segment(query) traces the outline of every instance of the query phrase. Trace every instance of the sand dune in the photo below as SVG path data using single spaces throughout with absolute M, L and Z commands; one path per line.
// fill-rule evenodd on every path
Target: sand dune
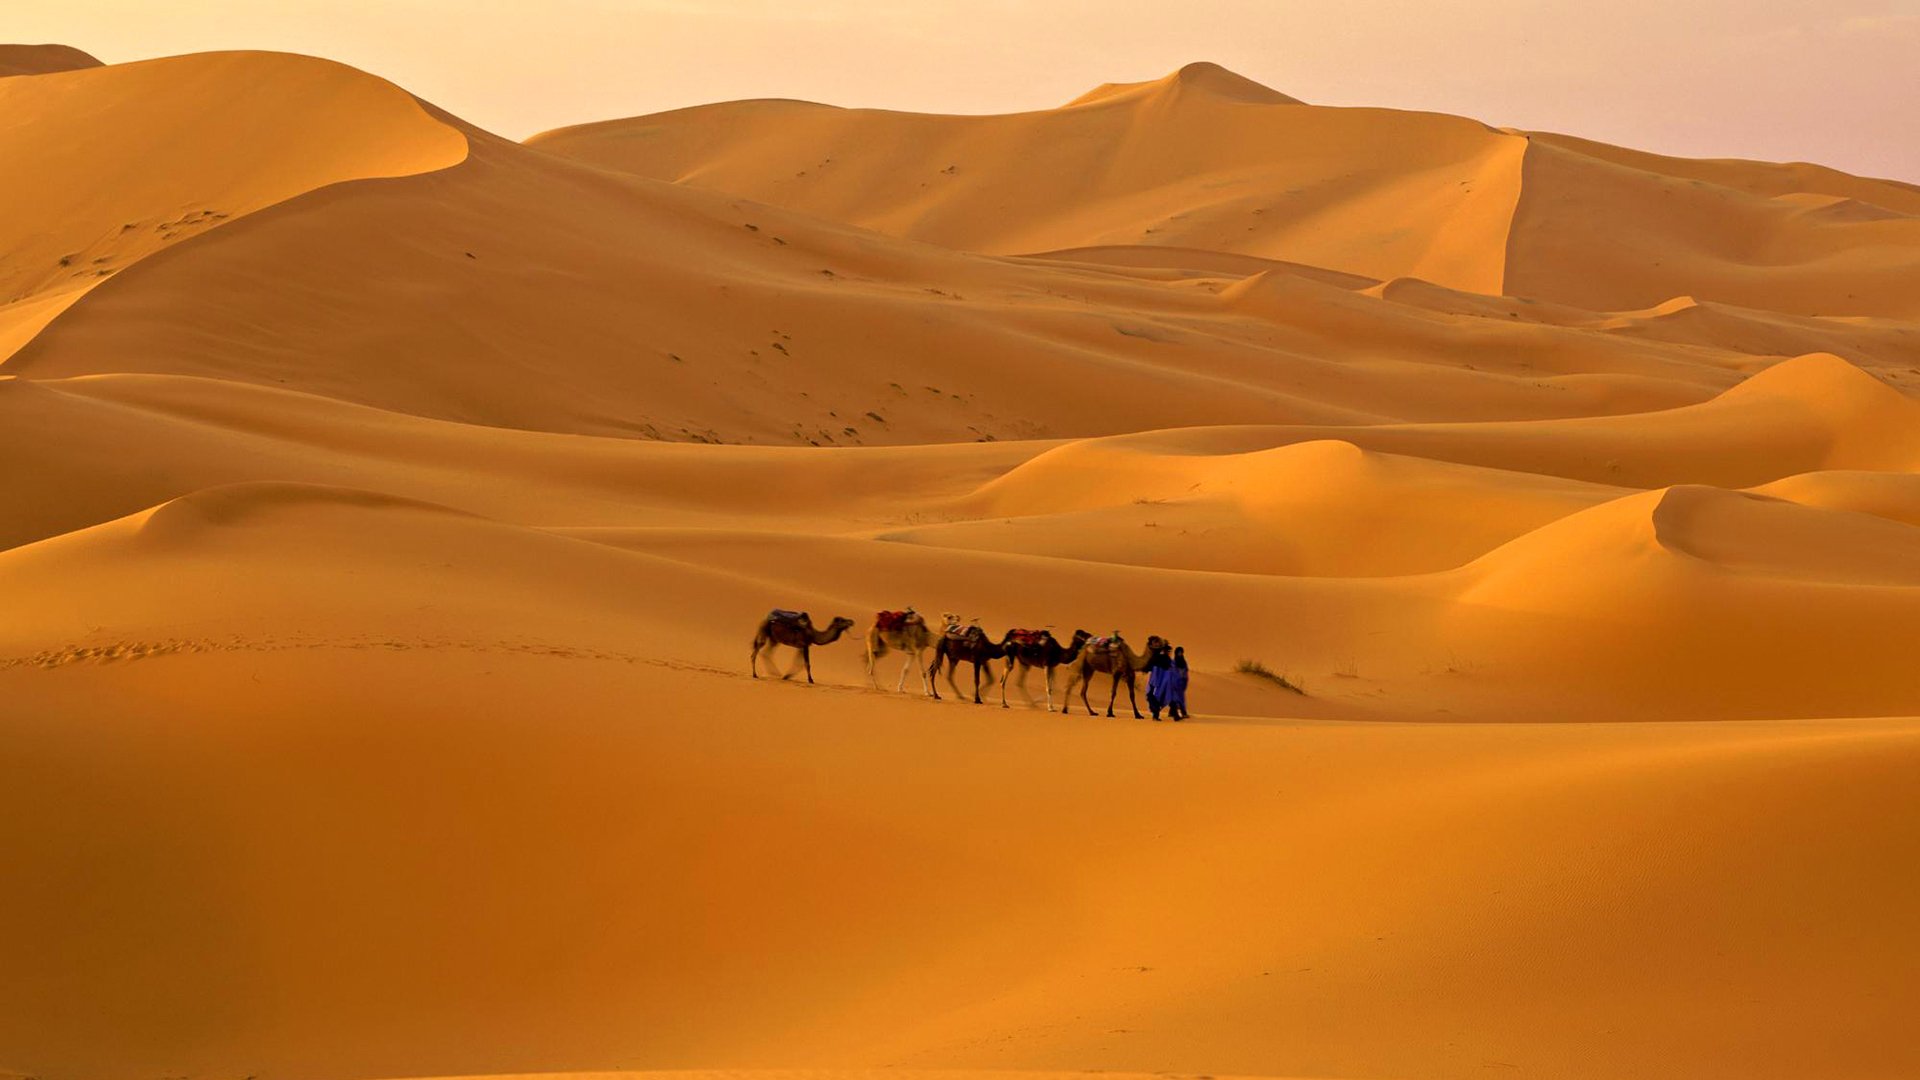
M 1528 150 L 1507 253 L 1505 291 L 1601 308 L 1645 307 L 1680 294 L 1801 315 L 1883 315 L 1910 320 L 1920 317 L 1920 302 L 1910 284 L 1918 273 L 1913 252 L 1920 238 L 1920 194 L 1904 186 L 1846 179 L 1851 189 L 1870 188 L 1874 204 L 1890 211 L 1887 216 L 1854 218 L 1807 214 L 1799 202 L 1755 194 L 1753 188 L 1797 187 L 1806 178 L 1798 171 L 1783 179 L 1764 175 L 1776 167 L 1753 165 L 1751 181 L 1724 175 L 1732 166 L 1711 171 L 1718 182 L 1661 174 L 1581 153 L 1561 143 L 1535 141 Z
M 950 247 L 1010 254 L 1112 245 L 1166 245 L 1302 262 L 1381 279 L 1410 276 L 1465 290 L 1564 302 L 1596 310 L 1645 308 L 1681 294 L 1798 314 L 1915 316 L 1920 190 L 1812 166 L 1672 159 L 1560 136 L 1495 130 L 1467 120 L 1430 114 L 1307 106 L 1213 65 L 1200 63 L 1153 82 L 1101 87 L 1063 109 L 1008 116 L 954 117 L 852 110 L 794 102 L 736 102 L 551 131 L 529 141 L 544 150 L 651 177 L 707 187 Z
M 747 570 L 716 574 L 341 489 L 255 485 L 214 491 L 0 558 L 0 579 L 26 610 L 53 612 L 49 589 L 119 634 L 119 660 L 59 653 L 0 670 L 34 759 L 7 828 L 61 803 L 65 851 L 153 851 L 159 860 L 113 861 L 109 885 L 63 878 L 8 898 L 14 912 L 47 929 L 15 954 L 48 969 L 101 942 L 145 943 L 125 963 L 80 969 L 4 1009 L 5 1039 L 86 1074 L 157 1061 L 347 1075 L 517 1069 L 716 1055 L 738 1062 L 819 1061 L 1037 1067 L 1151 1062 L 1161 1069 L 1327 1076 L 1326 1061 L 1391 1076 L 1415 1067 L 1463 1076 L 1491 1061 L 1594 1061 L 1594 1073 L 1734 1061 L 1758 1075 L 1795 1075 L 1816 1053 L 1804 1038 L 1900 1022 L 1886 995 L 1916 947 L 1898 898 L 1914 836 L 1889 826 L 1889 800 L 1911 782 L 1913 724 L 1901 721 L 1694 725 L 1211 725 L 1170 744 L 1154 726 L 1126 727 L 746 681 L 728 609 L 764 594 L 765 546 Z M 1718 1006 L 1714 1029 L 1739 1035 L 1740 1053 L 1677 1038 L 1703 1021 L 1685 1009 L 1652 1023 L 1633 1002 L 1647 994 L 1692 999 L 1723 980 L 1754 982 L 1759 994 Z M 1899 1041 L 1858 1040 L 1844 1059 L 1865 1071 L 1905 1068 Z M 1683 970 L 1619 955 L 1621 936 L 1659 942 Z M 42 866 L 55 854 L 40 830 L 8 834 L 9 850 Z M 866 557 L 804 579 L 891 577 Z M 80 1015 L 104 1016 L 126 1035 L 105 1047 Z M 1732 888 L 1764 890 L 1778 905 L 1728 905 Z M 1360 1038 L 1382 1011 L 1402 1018 L 1385 1037 Z M 1436 1052 L 1435 1031 L 1471 1031 Z M 379 703 L 406 700 L 404 725 Z M 1842 904 L 1845 923 L 1809 915 Z
M 1788 477 L 1757 488 L 1757 492 L 1791 500 L 1805 505 L 1867 513 L 1909 524 L 1920 524 L 1920 474 L 1861 471 L 1828 471 Z
M 36 75 L 101 66 L 101 62 L 86 52 L 70 46 L 55 44 L 30 45 L 12 44 L 0 44 L 0 78 L 19 75 Z
M 232 52 L 101 67 L 73 49 L 0 49 L 0 157 L 34 166 L 0 173 L 0 541 L 0 859 L 0 1074 L 68 1078 L 558 1075 L 691 1080 L 1054 1080 L 1095 1070 L 1129 1077 L 1904 1076 L 1920 1070 L 1911 1039 L 1915 828 L 1906 807 L 1920 770 L 1920 349 L 1915 188 L 1805 165 L 1683 160 L 1431 114 L 1310 106 L 1206 63 L 1020 116 L 927 116 L 779 101 L 735 102 L 504 141 L 371 75 L 308 57 Z M 1191 656 L 1196 721 L 1179 725 L 1043 712 L 1039 679 L 983 706 L 927 700 L 892 655 L 872 689 L 857 639 L 815 650 L 815 684 L 747 675 L 752 624 L 776 604 L 857 619 L 906 604 L 1007 626 L 1167 635 Z M 1260 661 L 1305 694 L 1238 668 Z
M 1123 244 L 1169 245 L 1296 261 L 1374 277 L 1414 274 L 1465 288 L 1499 291 L 1502 246 L 1519 187 L 1519 163 L 1526 141 L 1466 120 L 1438 115 L 1306 107 L 1213 65 L 1196 63 L 1155 82 L 1102 88 L 1061 109 L 1006 116 L 956 117 L 844 109 L 798 102 L 739 102 L 564 129 L 528 140 L 540 150 L 638 174 L 713 189 L 952 248 L 1009 254 Z
M 1349 442 L 1306 441 L 1248 453 L 1184 454 L 1091 442 L 1069 443 L 1034 458 L 952 505 L 971 520 L 886 533 L 886 539 L 1100 561 L 1246 573 L 1339 577 L 1405 575 L 1455 568 L 1515 536 L 1621 493 L 1602 486 L 1364 451 Z
M 35 167 L 9 171 L 0 182 L 0 200 L 21 209 L 0 223 L 0 345 L 18 345 L 92 288 L 156 252 L 275 203 L 335 182 L 440 169 L 461 160 L 467 147 L 459 133 L 433 120 L 398 88 L 335 63 L 271 54 L 234 52 L 76 70 L 0 82 L 0 110 L 22 120 L 0 133 L 0 154 Z M 76 140 L 73 131 L 85 124 L 90 137 Z

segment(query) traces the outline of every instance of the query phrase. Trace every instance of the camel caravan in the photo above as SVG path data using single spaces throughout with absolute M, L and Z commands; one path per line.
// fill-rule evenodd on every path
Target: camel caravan
M 878 612 L 866 636 L 866 667 L 874 689 L 880 689 L 876 666 L 891 651 L 904 657 L 895 691 L 904 692 L 909 673 L 918 670 L 926 695 L 940 701 L 936 680 L 942 672 L 955 698 L 964 696 L 954 677 L 962 663 L 972 665 L 974 703 L 983 705 L 982 686 L 994 684 L 994 661 L 1005 661 L 998 680 L 1002 708 L 1008 708 L 1007 684 L 1011 680 L 1031 704 L 1027 681 L 1033 669 L 1043 670 L 1047 711 L 1054 711 L 1055 669 L 1069 670 L 1060 711 L 1070 714 L 1075 685 L 1088 716 L 1095 713 L 1087 694 L 1095 676 L 1109 676 L 1110 690 L 1106 716 L 1112 718 L 1119 688 L 1126 686 L 1134 718 L 1142 719 L 1136 692 L 1136 677 L 1146 673 L 1148 708 L 1156 722 L 1164 709 L 1175 722 L 1188 718 L 1185 699 L 1188 670 L 1184 650 L 1157 635 L 1147 638 L 1145 652 L 1137 652 L 1117 631 L 1100 638 L 1078 629 L 1063 643 L 1049 630 L 1010 629 L 996 641 L 984 629 L 951 613 L 943 614 L 943 628 L 936 632 L 919 612 L 911 609 Z M 754 634 L 749 671 L 755 679 L 763 657 L 773 671 L 772 651 L 781 645 L 797 651 L 796 665 L 812 684 L 810 649 L 837 642 L 856 626 L 853 620 L 836 616 L 825 630 L 816 628 L 807 612 L 775 609 L 762 620 Z M 790 678 L 797 672 L 792 668 L 781 678 Z

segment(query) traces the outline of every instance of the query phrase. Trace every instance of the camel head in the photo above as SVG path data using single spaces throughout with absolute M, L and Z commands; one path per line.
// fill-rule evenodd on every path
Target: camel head
M 1071 642 L 1075 645 L 1081 645 L 1092 638 L 1091 633 L 1083 629 L 1076 629 L 1071 637 Z
M 830 622 L 829 631 L 835 633 L 844 633 L 852 628 L 856 625 L 853 619 L 845 617 L 836 617 Z

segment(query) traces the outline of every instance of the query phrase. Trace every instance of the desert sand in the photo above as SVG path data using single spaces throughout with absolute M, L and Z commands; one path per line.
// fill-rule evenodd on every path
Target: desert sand
M 935 116 L 748 100 L 504 140 L 365 72 L 305 56 L 230 52 L 103 66 L 75 49 L 0 47 L 1 160 L 0 295 L 0 861 L 0 1075 L 68 1078 L 610 1075 L 682 1080 L 967 1080 L 982 1077 L 1896 1077 L 1920 1074 L 1920 815 L 1920 188 L 1806 165 L 1684 160 L 1442 115 L 1312 106 L 1207 63 L 1014 116 Z M 1168 636 L 1194 661 L 1191 723 L 1052 714 L 1013 691 L 1009 709 L 893 692 L 897 657 L 870 687 L 859 637 L 877 609 L 910 606 L 1010 625 Z M 856 636 L 814 651 L 817 684 L 747 676 L 752 626 L 773 606 L 855 618 Z M 1258 660 L 1305 693 L 1236 669 Z

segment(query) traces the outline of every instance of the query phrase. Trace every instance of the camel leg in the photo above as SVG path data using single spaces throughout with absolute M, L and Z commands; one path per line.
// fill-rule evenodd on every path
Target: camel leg
M 946 669 L 946 678 L 953 696 L 957 698 L 963 696 L 957 687 L 956 676 L 958 664 L 962 661 L 958 655 L 949 656 L 949 662 Z
M 810 685 L 814 683 L 810 663 L 810 645 L 804 644 L 799 647 L 801 661 L 805 669 L 807 681 Z
M 750 677 L 758 679 L 757 664 L 765 645 L 765 640 L 756 634 L 750 655 Z
M 1094 714 L 1087 696 L 1090 687 L 1092 670 L 1083 669 L 1078 673 L 1081 681 L 1081 696 L 1084 707 L 1089 718 Z
M 905 682 L 909 670 L 917 666 L 918 655 L 911 653 L 907 653 L 900 674 L 896 691 L 904 692 Z
M 1130 669 L 1127 673 L 1126 684 L 1129 691 L 1130 704 L 1135 719 L 1143 719 L 1138 707 L 1136 692 L 1136 678 Z
M 1002 704 L 1006 706 L 1005 680 L 1013 675 L 1017 664 L 1019 678 L 1012 681 L 1020 689 L 1029 709 L 1034 702 L 1031 692 L 1028 686 L 1032 665 L 1024 660 L 1017 660 L 1010 658 L 1006 675 L 1003 679 Z
M 872 686 L 876 690 L 880 689 L 875 672 L 877 659 L 887 651 L 884 642 L 870 639 L 867 648 L 867 668 Z
M 926 670 L 924 676 L 928 693 L 935 700 L 941 700 L 937 690 L 937 674 L 943 659 L 943 652 L 936 647 L 934 658 L 932 662 Z
M 1045 686 L 1047 710 L 1050 714 L 1054 711 L 1053 697 L 1054 665 L 1048 665 L 1045 670 Z
M 1110 698 L 1106 713 L 1106 717 L 1114 717 L 1113 707 L 1114 703 L 1117 698 L 1117 690 L 1121 680 L 1120 673 L 1116 670 L 1113 674 L 1110 686 Z
M 921 672 L 923 679 L 923 688 L 931 694 L 933 686 L 931 679 L 926 674 L 923 668 Z M 916 664 L 917 664 L 920 653 L 916 653 Z

